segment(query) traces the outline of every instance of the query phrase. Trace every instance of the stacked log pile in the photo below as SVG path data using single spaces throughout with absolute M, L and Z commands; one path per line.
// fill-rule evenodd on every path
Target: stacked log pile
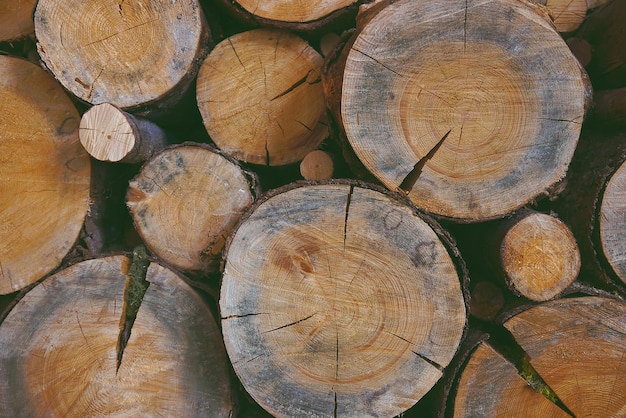
M 625 416 L 626 410 L 626 58 L 623 53 L 625 1 L 423 0 L 249 1 L 41 0 L 0 5 L 0 376 L 0 416 L 71 416 L 326 417 Z

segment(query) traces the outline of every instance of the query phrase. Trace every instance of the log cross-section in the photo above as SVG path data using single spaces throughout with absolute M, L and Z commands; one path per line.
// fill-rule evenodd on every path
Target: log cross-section
M 454 400 L 454 417 L 495 416 L 548 417 L 596 416 L 617 417 L 626 415 L 626 305 L 623 301 L 599 297 L 581 297 L 552 301 L 530 308 L 506 321 L 504 325 L 510 332 L 537 374 L 535 378 L 541 378 L 559 399 L 559 403 L 549 397 L 547 391 L 538 393 L 529 387 L 527 371 L 518 371 L 520 364 L 512 364 L 493 348 L 489 341 L 480 345 L 472 355 L 460 376 Z
M 51 0 L 42 0 L 37 3 L 34 13 L 34 22 L 37 41 L 37 49 L 45 65 L 66 88 L 83 101 L 94 104 L 107 102 L 124 109 L 131 108 L 142 112 L 155 111 L 145 107 L 157 104 L 166 109 L 178 102 L 196 75 L 201 62 L 211 46 L 209 31 L 203 12 L 197 0 L 172 2 L 158 1 L 117 1 L 81 0 L 60 2 Z
M 466 311 L 457 260 L 449 255 L 450 243 L 435 232 L 436 226 L 425 221 L 409 206 L 385 194 L 361 185 L 332 183 L 299 187 L 276 194 L 259 204 L 238 227 L 227 249 L 220 303 L 223 331 L 227 350 L 235 370 L 246 389 L 259 404 L 276 416 L 340 417 L 345 416 L 395 416 L 410 408 L 435 384 L 456 351 L 465 326 Z
M 219 148 L 226 153 L 238 159 L 249 163 L 273 166 L 289 164 L 302 160 L 307 153 L 315 149 L 328 134 L 320 71 L 323 58 L 303 39 L 288 32 L 263 29 L 258 29 L 234 35 L 219 43 L 204 62 L 199 72 L 196 90 L 198 106 L 208 133 Z
M 590 93 L 584 72 L 554 27 L 525 2 L 465 0 L 418 2 L 404 0 L 395 2 L 367 16 L 334 65 L 345 67 L 343 71 L 330 70 L 325 89 L 330 103 L 351 147 L 365 167 L 388 188 L 396 190 L 422 160 L 426 160 L 418 180 L 407 190 L 410 198 L 418 207 L 440 216 L 467 221 L 479 221 L 500 217 L 527 204 L 564 176 L 576 146 Z M 450 130 L 448 138 L 437 148 L 438 141 Z M 340 106 L 335 106 L 335 96 L 340 96 Z
M 226 355 L 219 331 L 210 310 L 198 294 L 174 272 L 155 263 L 148 262 L 146 279 L 150 284 L 139 305 L 121 365 L 117 367 L 117 344 L 124 303 L 124 289 L 130 261 L 124 255 L 90 260 L 76 264 L 46 279 L 27 293 L 12 309 L 0 326 L 0 375 L 0 417 L 47 416 L 64 417 L 109 416 L 121 417 L 158 416 L 195 417 L 229 417 L 232 412 L 231 390 Z
M 172 266 L 186 271 L 206 273 L 218 271 L 222 250 L 231 230 L 241 216 L 252 204 L 259 191 L 256 175 L 246 172 L 236 163 L 206 145 L 187 143 L 167 148 L 149 160 L 134 179 L 130 181 L 126 201 L 137 231 L 153 253 Z

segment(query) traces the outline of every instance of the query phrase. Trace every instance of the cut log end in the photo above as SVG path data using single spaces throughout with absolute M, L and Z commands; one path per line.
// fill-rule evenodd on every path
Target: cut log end
M 90 155 L 99 160 L 104 161 L 116 162 L 121 160 L 129 154 L 134 148 L 138 139 L 137 134 L 133 128 L 129 119 L 123 112 L 116 107 L 108 103 L 104 103 L 93 107 L 86 112 L 81 119 L 80 130 L 80 141 Z
M 342 82 L 340 120 L 352 148 L 368 170 L 390 189 L 398 188 L 421 161 L 425 162 L 419 178 L 408 192 L 410 198 L 417 206 L 437 215 L 471 221 L 485 220 L 500 217 L 526 204 L 564 176 L 576 146 L 587 102 L 587 85 L 577 61 L 553 27 L 522 2 L 499 1 L 486 3 L 459 1 L 440 1 L 440 7 L 420 6 L 408 1 L 398 1 L 382 9 L 356 35 L 348 53 Z M 530 27 L 542 44 L 525 40 Z M 437 144 L 449 130 L 449 135 L 442 145 Z M 557 84 L 562 87 L 556 95 L 553 86 Z
M 276 194 L 256 207 L 236 231 L 227 250 L 220 305 L 225 343 L 235 371 L 248 391 L 263 407 L 276 416 L 340 416 L 348 414 L 363 416 L 393 416 L 403 412 L 420 399 L 439 378 L 458 346 L 465 324 L 465 306 L 455 265 L 437 234 L 408 207 L 401 205 L 382 193 L 348 184 L 329 184 L 295 188 Z M 297 400 L 288 394 L 299 393 Z
M 34 14 L 35 30 L 38 42 L 37 48 L 45 65 L 66 88 L 83 101 L 94 104 L 111 103 L 124 109 L 145 106 L 159 100 L 178 100 L 191 82 L 208 47 L 208 28 L 198 1 L 190 1 L 169 3 L 144 1 L 132 2 L 108 2 L 75 0 L 61 3 L 49 0 L 42 0 L 37 3 Z
M 581 417 L 586 415 L 609 416 L 624 416 L 626 401 L 626 363 L 624 359 L 624 336 L 626 332 L 626 306 L 623 301 L 594 297 L 585 297 L 553 301 L 529 309 L 511 318 L 505 325 L 524 354 L 526 367 L 520 362 L 515 364 L 493 349 L 489 342 L 481 344 L 468 361 L 460 378 L 454 400 L 454 417 L 481 416 L 518 416 L 522 410 L 525 416 Z M 544 382 L 543 390 L 539 392 L 529 387 L 529 366 L 533 369 L 534 381 L 538 379 Z
M 600 243 L 602 252 L 616 276 L 624 283 L 626 283 L 626 162 L 622 164 L 611 177 L 607 185 L 603 194 L 599 217 Z
M 34 33 L 34 27 L 32 15 L 36 0 L 24 0 L 20 1 L 3 1 L 0 5 L 0 42 L 11 41 L 21 38 Z
M 502 268 L 509 284 L 513 291 L 535 301 L 543 301 L 551 299 L 557 296 L 577 278 L 581 264 L 579 249 L 575 239 L 568 227 L 555 217 L 539 213 L 532 213 L 519 219 L 515 223 L 506 233 L 500 247 L 500 257 Z
M 89 157 L 78 141 L 78 126 L 80 117 L 73 104 L 59 85 L 40 67 L 25 60 L 7 56 L 0 56 L 0 124 L 2 131 L 0 142 L 0 295 L 17 291 L 40 279 L 57 267 L 76 242 L 88 211 L 91 180 L 91 169 Z
M 327 152 L 319 150 L 315 150 L 307 154 L 300 164 L 300 172 L 303 178 L 307 180 L 324 180 L 332 178 L 334 171 L 334 164 L 333 157 Z
M 240 160 L 254 164 L 274 166 L 283 165 L 301 161 L 307 153 L 315 149 L 328 136 L 328 129 L 320 71 L 323 58 L 301 38 L 283 31 L 259 29 L 234 35 L 217 45 L 202 65 L 197 82 L 197 102 L 207 131 L 217 146 L 226 153 Z
M 146 278 L 150 283 L 138 309 L 120 367 L 116 372 L 116 352 L 126 279 L 122 271 L 126 258 L 117 256 L 82 262 L 56 274 L 31 290 L 18 302 L 0 326 L 0 342 L 4 348 L 0 354 L 0 371 L 6 380 L 0 386 L 0 415 L 4 417 L 53 415 L 58 416 L 158 416 L 166 411 L 173 416 L 205 417 L 210 416 L 228 417 L 232 409 L 232 399 L 226 355 L 217 325 L 208 308 L 199 296 L 173 272 L 155 264 L 148 266 Z
M 156 125 L 146 120 L 138 119 L 109 103 L 103 103 L 92 107 L 85 113 L 81 119 L 79 134 L 80 141 L 90 155 L 101 161 L 117 162 L 121 161 L 131 163 L 143 162 L 167 144 L 167 134 Z
M 296 0 L 290 0 L 278 2 L 270 0 L 235 0 L 239 5 L 248 12 L 255 16 L 275 21 L 297 23 L 306 23 L 321 19 L 350 5 L 358 0 L 342 0 L 320 1 Z
M 127 203 L 138 232 L 153 253 L 172 266 L 189 271 L 209 272 L 218 270 L 224 244 L 231 230 L 241 215 L 253 202 L 258 192 L 255 177 L 243 171 L 241 167 L 217 152 L 199 144 L 188 144 L 169 148 L 156 155 L 144 165 L 141 171 L 130 183 L 127 195 Z

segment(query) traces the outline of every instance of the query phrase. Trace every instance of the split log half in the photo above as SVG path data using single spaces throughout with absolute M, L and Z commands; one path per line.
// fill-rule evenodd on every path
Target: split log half
M 598 216 L 599 241 L 602 252 L 615 275 L 626 285 L 626 160 L 621 165 L 610 178 L 603 193 Z
M 417 206 L 436 215 L 464 221 L 479 221 L 500 217 L 532 201 L 564 176 L 576 146 L 591 90 L 583 70 L 554 27 L 525 3 L 501 0 L 489 1 L 443 0 L 432 2 L 399 1 L 386 6 L 359 30 L 344 51 L 345 65 L 341 80 L 329 80 L 325 89 L 330 95 L 339 93 L 340 105 L 336 114 L 352 148 L 366 168 L 388 188 L 404 190 Z M 332 79 L 338 72 L 328 71 Z M 329 98 L 331 107 L 337 99 Z
M 238 227 L 227 248 L 220 301 L 223 334 L 228 353 L 236 373 L 246 389 L 258 403 L 275 416 L 394 416 L 414 405 L 439 379 L 458 348 L 466 324 L 466 310 L 461 283 L 460 259 L 450 255 L 452 243 L 436 232 L 440 227 L 416 213 L 412 207 L 380 191 L 361 185 L 333 182 L 278 190 L 255 207 Z
M 20 1 L 2 1 L 0 4 L 0 42 L 17 40 L 18 39 L 34 33 L 34 27 L 32 15 L 36 0 L 24 0 Z
M 214 142 L 224 152 L 238 159 L 249 163 L 276 166 L 299 162 L 309 152 L 315 149 L 328 135 L 324 97 L 320 80 L 320 69 L 324 58 L 303 39 L 290 33 L 276 30 L 258 29 L 237 34 L 221 42 L 207 57 L 200 70 L 197 82 L 197 102 L 207 131 Z
M 576 416 L 623 416 L 626 412 L 626 364 L 624 354 L 626 339 L 626 304 L 622 301 L 597 297 L 583 297 L 548 302 L 529 309 L 509 319 L 505 325 L 525 352 L 531 365 L 558 397 L 568 410 Z M 493 349 L 488 342 L 480 345 L 472 355 L 461 375 L 454 400 L 454 417 L 490 416 L 543 417 L 568 417 L 567 413 L 545 397 L 530 388 L 526 381 L 520 377 L 515 366 Z
M 225 241 L 242 214 L 250 207 L 259 193 L 257 176 L 245 171 L 235 162 L 205 145 L 187 143 L 168 148 L 156 155 L 145 164 L 138 175 L 130 182 L 126 198 L 127 205 L 133 218 L 136 230 L 153 253 L 166 263 L 182 270 L 194 272 L 213 272 L 218 270 Z
M 195 77 L 202 60 L 208 51 L 210 41 L 208 28 L 198 0 L 174 2 L 139 0 L 141 1 L 125 1 L 73 0 L 61 2 L 50 0 L 42 0 L 37 3 L 34 15 L 35 32 L 38 41 L 37 48 L 45 65 L 70 92 L 86 102 L 93 104 L 108 102 L 125 109 L 131 109 L 135 112 L 148 112 L 150 105 L 161 108 L 171 107 L 178 102 Z
M 90 416 L 143 416 L 228 417 L 232 407 L 227 358 L 217 324 L 204 302 L 182 279 L 171 271 L 154 263 L 150 264 L 145 278 L 149 284 L 140 306 L 126 346 L 120 368 L 116 371 L 117 346 L 124 301 L 125 275 L 130 260 L 123 255 L 86 261 L 72 266 L 48 278 L 28 292 L 14 307 L 0 326 L 0 372 L 3 378 L 0 384 L 0 415 L 6 417 L 31 416 L 81 417 Z
M 158 126 L 148 120 L 136 117 L 109 103 L 103 103 L 94 106 L 84 113 L 81 119 L 79 134 L 80 141 L 91 156 L 102 161 L 133 163 L 144 162 L 157 152 L 166 146 L 169 141 L 167 133 Z
M 535 301 L 545 301 L 557 297 L 570 285 L 575 281 L 580 270 L 581 263 L 580 254 L 575 238 L 567 226 L 557 218 L 543 213 L 530 211 L 519 214 L 506 222 L 502 227 L 502 238 L 498 247 L 499 252 L 498 257 L 506 283 L 514 293 Z
M 91 173 L 89 157 L 78 140 L 78 127 L 80 115 L 66 94 L 50 75 L 34 64 L 22 59 L 0 55 L 0 167 L 0 294 L 7 294 L 25 287 L 40 279 L 57 267 L 76 242 L 89 208 Z

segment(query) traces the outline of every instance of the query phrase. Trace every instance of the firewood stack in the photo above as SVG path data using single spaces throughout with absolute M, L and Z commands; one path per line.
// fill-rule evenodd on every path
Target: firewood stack
M 423 0 L 248 1 L 43 0 L 0 5 L 0 376 L 0 416 L 394 417 L 561 416 L 622 416 L 626 414 L 626 66 L 623 1 Z

